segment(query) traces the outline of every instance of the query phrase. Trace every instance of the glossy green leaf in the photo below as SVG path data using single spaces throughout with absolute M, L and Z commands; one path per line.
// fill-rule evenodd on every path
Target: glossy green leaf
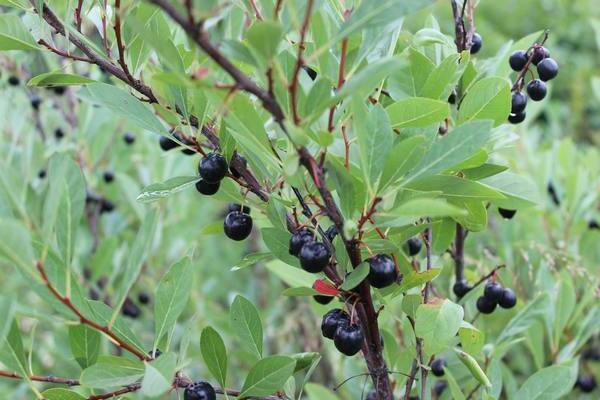
M 515 398 L 533 400 L 550 400 L 559 399 L 571 392 L 577 377 L 578 367 L 578 362 L 575 360 L 571 360 L 562 364 L 549 366 L 536 372 L 525 381 L 515 395 Z
M 255 306 L 247 299 L 238 295 L 233 301 L 230 312 L 230 324 L 235 333 L 241 340 L 244 347 L 258 359 L 262 358 L 263 340 L 263 331 L 262 324 L 259 313 Z
M 100 333 L 85 325 L 74 325 L 69 327 L 69 341 L 72 355 L 75 359 L 82 369 L 84 369 L 92 365 L 97 361 L 100 351 Z
M 177 356 L 173 353 L 170 352 L 161 354 L 158 358 L 151 362 L 145 362 L 145 370 L 141 385 L 141 393 L 149 397 L 157 397 L 162 395 L 172 388 L 173 380 L 175 376 L 177 364 Z
M 186 189 L 194 185 L 199 180 L 199 176 L 184 176 L 180 177 L 171 178 L 164 182 L 155 183 L 145 187 L 144 188 L 137 198 L 137 201 L 141 203 L 150 203 L 170 196 Z
M 92 388 L 105 389 L 108 387 L 115 387 L 128 385 L 133 383 L 140 379 L 144 376 L 144 363 L 140 361 L 122 357 L 110 356 L 101 356 L 97 363 L 85 369 L 82 373 L 80 379 L 81 386 Z
M 0 51 L 15 50 L 40 50 L 35 40 L 21 20 L 16 14 L 0 14 Z
M 508 80 L 495 77 L 488 77 L 479 81 L 472 86 L 466 95 L 461 104 L 458 116 L 458 122 L 461 123 L 472 120 L 483 120 L 490 119 L 494 121 L 495 127 L 505 122 L 510 112 L 511 106 L 511 89 Z
M 425 127 L 442 121 L 449 116 L 450 110 L 448 103 L 445 101 L 416 97 L 401 100 L 392 104 L 386 108 L 392 128 L 404 128 Z
M 86 77 L 78 75 L 70 74 L 59 72 L 48 72 L 36 76 L 30 79 L 27 83 L 28 86 L 48 87 L 69 86 L 84 85 L 82 84 L 96 83 L 96 81 Z
M 424 347 L 424 351 L 427 356 L 437 353 L 445 349 L 453 337 L 458 333 L 463 317 L 464 312 L 462 307 L 448 300 L 441 300 L 434 303 L 423 304 L 418 307 L 416 315 L 415 328 L 415 332 L 416 336 L 423 339 Z
M 270 356 L 259 361 L 250 369 L 240 393 L 239 397 L 248 397 L 253 396 L 257 397 L 270 395 L 281 389 L 289 377 L 293 374 L 296 362 L 293 358 L 282 356 Z
M 343 283 L 340 287 L 340 289 L 348 291 L 354 288 L 360 284 L 368 275 L 370 270 L 369 264 L 367 262 L 363 262 L 348 275 L 345 279 Z
M 202 355 L 207 367 L 213 376 L 222 387 L 226 387 L 227 367 L 227 355 L 225 345 L 219 333 L 211 327 L 207 327 L 202 330 L 200 341 L 200 347 Z

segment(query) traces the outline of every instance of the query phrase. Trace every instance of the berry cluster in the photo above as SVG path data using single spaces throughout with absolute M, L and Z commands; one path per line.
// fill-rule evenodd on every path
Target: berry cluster
M 196 381 L 186 386 L 184 393 L 184 400 L 216 400 L 216 393 L 213 387 L 208 382 L 202 381 Z
M 509 288 L 503 288 L 498 282 L 491 281 L 486 284 L 483 296 L 478 297 L 476 304 L 478 311 L 484 314 L 489 314 L 493 312 L 498 305 L 503 308 L 510 309 L 516 305 L 517 299 L 513 290 Z
M 511 112 L 508 118 L 509 122 L 514 124 L 518 124 L 524 121 L 526 117 L 527 96 L 522 91 L 525 76 L 530 69 L 531 63 L 537 67 L 538 79 L 533 79 L 528 83 L 526 88 L 527 94 L 532 101 L 540 101 L 544 99 L 547 93 L 546 82 L 556 77 L 559 69 L 556 61 L 550 57 L 549 51 L 541 45 L 537 44 L 527 51 L 520 50 L 515 52 L 510 56 L 509 61 L 510 67 L 515 71 L 519 72 L 519 76 L 513 88 L 511 108 Z
M 340 309 L 333 309 L 324 315 L 321 325 L 321 329 L 323 336 L 329 339 L 333 339 L 335 345 L 338 350 L 345 355 L 352 356 L 359 352 L 362 346 L 364 339 L 364 335 L 361 327 L 357 324 L 353 324 L 349 315 L 344 311 Z

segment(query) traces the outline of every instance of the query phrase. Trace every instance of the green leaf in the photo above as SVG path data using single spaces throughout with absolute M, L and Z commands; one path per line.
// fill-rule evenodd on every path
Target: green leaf
M 73 325 L 69 327 L 69 341 L 72 354 L 78 364 L 84 369 L 92 365 L 97 361 L 100 350 L 100 333 L 97 331 L 92 329 L 85 325 Z
M 16 14 L 0 14 L 0 51 L 15 50 L 40 50 L 35 40 L 21 20 Z
M 239 261 L 236 265 L 231 268 L 231 271 L 237 271 L 246 268 L 273 258 L 272 252 L 268 252 L 258 252 L 245 255 L 242 260 Z M 219 226 L 221 229 L 221 224 L 219 221 Z
M 48 72 L 36 76 L 30 79 L 27 83 L 28 86 L 47 87 L 67 86 L 84 85 L 82 84 L 96 83 L 96 81 L 86 77 L 72 74 L 68 74 L 60 72 Z
M 427 81 L 430 74 L 434 69 L 435 65 L 427 56 L 411 46 L 408 50 L 407 58 L 409 63 L 404 65 L 390 76 L 387 83 L 388 89 L 394 99 L 399 99 L 419 96 L 426 81 Z
M 398 290 L 400 292 L 405 292 L 410 289 L 415 287 L 419 287 L 427 282 L 431 281 L 437 277 L 440 273 L 441 269 L 437 268 L 433 268 L 427 271 L 419 272 L 414 272 L 404 276 L 402 281 Z
M 419 135 L 410 137 L 397 143 L 390 152 L 384 163 L 384 167 L 382 176 L 379 187 L 382 189 L 394 183 L 410 170 L 413 166 L 417 164 L 428 149 L 428 145 L 425 136 Z
M 213 376 L 222 387 L 226 387 L 227 367 L 227 355 L 225 345 L 219 333 L 211 327 L 205 327 L 201 333 L 200 344 L 201 353 L 207 367 Z
M 526 380 L 514 396 L 515 399 L 542 400 L 550 400 L 559 399 L 571 392 L 577 378 L 578 364 L 577 360 L 571 360 L 565 363 L 544 368 L 536 372 Z
M 471 373 L 473 377 L 483 385 L 488 388 L 492 386 L 488 378 L 475 359 L 467 353 L 461 350 L 455 349 L 459 359 L 467 368 Z
M 461 341 L 462 348 L 468 353 L 472 355 L 478 355 L 481 351 L 485 342 L 485 334 L 466 321 L 463 321 L 460 328 L 458 333 Z
M 122 357 L 110 356 L 101 356 L 97 363 L 85 369 L 82 373 L 80 378 L 80 382 L 82 386 L 91 388 L 106 389 L 106 387 L 112 387 L 125 386 L 133 383 L 144 377 L 144 363 L 140 361 Z
M 493 202 L 498 206 L 509 209 L 516 209 L 536 205 L 541 203 L 541 198 L 536 184 L 529 178 L 508 172 L 503 173 L 480 180 L 480 182 L 497 190 L 503 194 L 506 198 Z
M 453 54 L 445 58 L 431 73 L 428 77 L 419 96 L 443 100 L 447 100 L 459 81 L 469 61 L 469 52 L 464 52 L 461 54 Z
M 485 145 L 491 137 L 491 121 L 476 121 L 460 125 L 444 136 L 436 139 L 434 143 L 426 154 L 404 179 L 405 183 L 421 177 L 432 175 L 448 170 L 469 158 Z
M 314 274 L 309 273 L 297 267 L 293 267 L 279 260 L 272 260 L 265 264 L 266 268 L 271 272 L 278 276 L 283 282 L 292 287 L 304 286 L 305 287 L 311 287 L 315 279 Z
M 0 258 L 5 262 L 16 267 L 26 275 L 34 279 L 35 282 L 40 280 L 39 275 L 35 269 L 35 259 L 29 231 L 25 228 L 21 222 L 17 220 L 4 219 L 0 219 L 0 225 L 3 227 L 0 230 Z
M 332 98 L 331 105 L 332 105 L 351 95 L 359 97 L 363 97 L 374 91 L 374 90 L 385 78 L 404 65 L 405 61 L 397 57 L 386 57 L 373 62 L 348 79 L 338 93 Z
M 382 216 L 387 215 L 399 217 L 429 217 L 433 218 L 449 216 L 455 216 L 466 215 L 466 211 L 449 203 L 444 199 L 435 199 L 422 198 L 409 200 L 401 204 L 389 213 L 381 213 Z
M 495 77 L 489 77 L 481 80 L 473 85 L 461 103 L 458 118 L 458 124 L 475 119 L 482 120 L 490 119 L 494 121 L 494 125 L 497 126 L 505 122 L 510 112 L 511 106 L 511 92 L 510 83 L 506 79 Z
M 136 200 L 141 203 L 150 203 L 170 196 L 184 190 L 193 185 L 199 180 L 199 176 L 183 176 L 171 178 L 164 182 L 156 183 L 146 186 L 139 195 Z
M 525 331 L 536 321 L 541 320 L 548 311 L 548 305 L 550 304 L 549 295 L 546 293 L 542 293 L 536 297 L 533 301 L 529 302 L 526 307 L 519 311 L 506 325 L 496 340 L 496 346 L 497 346 L 512 339 L 517 335 Z
M 416 315 L 415 328 L 415 332 L 416 336 L 423 339 L 424 350 L 428 357 L 445 349 L 446 347 L 458 332 L 462 321 L 464 312 L 461 306 L 446 299 L 438 302 L 423 304 L 418 307 Z
M 259 361 L 252 367 L 247 376 L 239 396 L 240 398 L 253 396 L 258 397 L 271 395 L 281 389 L 284 385 L 288 378 L 292 376 L 296 363 L 295 359 L 284 356 L 270 356 Z
M 407 184 L 406 188 L 418 191 L 427 192 L 440 192 L 443 197 L 473 200 L 494 200 L 503 199 L 504 197 L 501 193 L 483 184 L 476 182 L 449 175 L 434 175 Z
M 271 21 L 256 21 L 246 32 L 246 37 L 250 45 L 264 60 L 268 61 L 276 54 L 277 48 L 283 36 L 283 29 L 278 23 Z
M 44 399 L 49 400 L 86 400 L 87 398 L 71 390 L 62 388 L 52 388 L 43 392 Z
M 370 269 L 368 262 L 363 262 L 348 275 L 345 279 L 343 283 L 340 287 L 340 289 L 347 291 L 352 289 L 359 285 L 364 279 L 368 276 Z
M 288 288 L 282 291 L 281 294 L 285 296 L 311 296 L 318 295 L 320 294 L 316 290 L 309 287 L 296 287 L 292 288 Z
M 422 303 L 423 299 L 420 295 L 412 294 L 408 294 L 403 297 L 401 307 L 403 312 L 409 316 L 414 319 L 416 317 L 416 313 L 418 308 Z
M 174 353 L 170 352 L 161 354 L 161 356 L 151 362 L 145 362 L 145 370 L 141 388 L 141 393 L 149 397 L 157 397 L 162 395 L 171 389 L 177 366 L 177 357 Z
M 155 308 L 154 312 L 155 322 L 155 347 L 159 342 L 163 336 L 172 330 L 178 318 L 183 311 L 188 300 L 192 286 L 193 280 L 192 262 L 186 257 L 170 267 L 156 287 L 155 296 Z
M 22 376 L 29 376 L 27 365 L 27 361 L 18 324 L 16 319 L 12 319 L 11 325 L 7 335 L 3 339 L 0 348 L 0 360 L 6 367 Z
M 466 398 L 461 389 L 461 388 L 452 374 L 452 373 L 448 368 L 444 368 L 445 373 L 445 377 L 448 382 L 449 387 L 452 397 L 453 400 L 465 400 Z
M 414 97 L 401 100 L 392 104 L 385 109 L 388 114 L 392 128 L 404 128 L 425 127 L 442 121 L 449 116 L 450 112 L 449 104 L 445 101 L 431 99 L 427 98 Z
M 341 399 L 334 393 L 327 388 L 321 385 L 314 383 L 307 383 L 305 388 L 310 400 L 337 400 Z
M 259 313 L 255 306 L 247 299 L 238 295 L 233 301 L 230 312 L 230 323 L 233 330 L 238 336 L 242 340 L 242 344 L 258 359 L 262 358 L 263 340 L 263 331 L 262 324 Z
M 106 107 L 110 110 L 136 124 L 143 129 L 169 137 L 169 134 L 165 127 L 149 108 L 136 98 L 124 90 L 112 85 L 101 83 L 96 83 L 83 86 L 77 93 L 78 97 L 93 103 L 99 104 Z
M 292 266 L 299 266 L 298 259 L 289 254 L 289 235 L 285 230 L 270 227 L 261 229 L 261 235 L 265 244 L 272 254 L 281 260 Z

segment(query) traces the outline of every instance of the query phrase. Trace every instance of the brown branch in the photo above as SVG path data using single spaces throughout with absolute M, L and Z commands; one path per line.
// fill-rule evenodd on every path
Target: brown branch
M 146 354 L 127 343 L 112 331 L 109 327 L 101 325 L 96 322 L 85 317 L 78 308 L 74 305 L 69 297 L 62 295 L 50 281 L 45 271 L 44 265 L 40 262 L 37 262 L 36 266 L 45 285 L 56 298 L 76 315 L 81 323 L 90 327 L 106 335 L 118 346 L 134 355 L 143 361 L 150 361 L 152 358 Z
M 115 19 L 114 30 L 117 43 L 118 53 L 119 56 L 118 61 L 121 66 L 123 71 L 130 82 L 134 82 L 134 79 L 130 72 L 125 59 L 125 46 L 122 39 L 121 26 L 121 0 L 115 0 Z
M 62 384 L 70 386 L 78 386 L 79 382 L 77 379 L 65 378 L 51 376 L 47 376 L 33 375 L 25 377 L 12 372 L 4 371 L 0 370 L 0 376 L 11 379 L 20 380 L 27 379 L 31 381 L 43 382 L 59 384 Z
M 256 0 L 249 0 L 252 7 L 255 13 L 255 16 L 257 20 L 262 20 L 264 19 L 260 10 L 256 2 Z
M 305 42 L 313 6 L 314 6 L 314 0 L 308 0 L 303 22 L 300 29 L 300 40 L 298 44 L 297 58 L 290 85 L 289 90 L 291 98 L 291 107 L 294 123 L 299 126 L 301 120 L 298 111 L 298 98 L 299 72 L 304 64 L 303 53 L 305 49 Z
M 81 61 L 89 63 L 93 63 L 93 61 L 88 58 L 84 57 L 81 57 L 66 53 L 53 47 L 49 44 L 43 39 L 39 39 L 37 43 L 45 47 L 52 52 L 62 57 L 72 59 L 77 61 Z
M 427 271 L 431 270 L 432 266 L 432 229 L 430 225 L 425 231 L 424 240 L 426 248 L 426 267 Z M 431 282 L 427 281 L 424 288 L 423 298 L 424 304 L 428 303 Z
M 76 24 L 76 29 L 81 33 L 82 22 L 81 13 L 83 5 L 83 0 L 78 0 L 78 3 L 74 11 L 74 16 Z
M 277 19 L 282 8 L 283 4 L 283 0 L 277 0 L 275 5 L 274 12 L 274 18 Z
M 464 243 L 467 233 L 461 225 L 457 222 L 454 244 L 454 248 L 452 252 L 452 256 L 454 260 L 455 264 L 455 277 L 457 282 L 464 279 Z

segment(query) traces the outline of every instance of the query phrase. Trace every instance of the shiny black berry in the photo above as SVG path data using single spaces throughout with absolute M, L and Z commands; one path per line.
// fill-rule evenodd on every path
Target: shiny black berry
M 421 250 L 422 246 L 422 243 L 420 239 L 416 237 L 412 237 L 406 241 L 407 248 L 409 256 L 414 256 L 418 254 Z
M 444 359 L 442 358 L 435 358 L 431 365 L 431 371 L 435 376 L 440 377 L 444 375 L 444 368 L 446 364 Z
M 494 301 L 495 303 L 499 302 L 501 297 L 503 296 L 504 290 L 500 284 L 496 282 L 489 282 L 485 285 L 484 292 L 484 296 L 490 300 Z
M 510 114 L 508 118 L 508 121 L 513 124 L 519 124 L 523 122 L 526 118 L 526 112 L 525 111 L 515 114 Z
M 545 58 L 537 65 L 537 69 L 539 77 L 542 81 L 548 81 L 554 79 L 558 74 L 559 68 L 557 63 L 554 59 L 550 58 Z
M 594 391 L 597 386 L 597 384 L 595 378 L 591 375 L 586 375 L 582 376 L 579 376 L 576 382 L 576 387 L 578 387 L 582 392 L 587 393 Z
M 42 102 L 42 100 L 41 98 L 37 96 L 33 96 L 30 101 L 31 105 L 34 110 L 38 110 Z
M 472 38 L 472 44 L 470 49 L 470 53 L 472 54 L 476 54 L 481 50 L 482 44 L 482 37 L 477 33 L 475 33 Z
M 512 219 L 516 213 L 518 211 L 513 209 L 508 209 L 500 208 L 499 206 L 498 211 L 503 218 L 508 219 Z
M 115 207 L 114 203 L 109 200 L 105 199 L 101 199 L 100 202 L 100 213 L 109 213 L 113 211 L 114 211 Z
M 550 55 L 549 51 L 544 47 L 535 47 L 533 51 L 533 55 L 532 62 L 534 65 L 538 65 L 542 60 L 549 57 Z
M 371 285 L 376 288 L 383 288 L 395 283 L 398 277 L 395 264 L 393 260 L 390 256 L 383 254 L 378 254 L 368 260 L 370 270 L 369 268 L 368 280 Z
M 228 206 L 228 212 L 238 211 L 246 214 L 250 214 L 251 210 L 251 208 L 245 205 L 243 205 L 235 203 L 229 203 Z
M 333 339 L 337 330 L 338 326 L 343 325 L 347 325 L 350 323 L 350 319 L 347 313 L 340 309 L 332 309 L 326 313 L 323 317 L 321 325 L 321 332 L 324 337 L 329 339 Z
M 126 299 L 122 307 L 121 311 L 123 315 L 134 319 L 138 318 L 141 314 L 141 310 L 131 299 L 127 298 Z
M 134 143 L 135 141 L 135 136 L 132 134 L 134 133 L 127 132 L 129 133 L 125 133 L 125 134 L 123 137 L 124 142 L 128 145 L 130 145 Z
M 336 226 L 335 225 L 331 225 L 325 232 L 325 234 L 331 243 L 332 242 L 338 234 L 338 230 Z
M 46 170 L 44 169 L 40 169 L 42 170 L 39 170 L 38 174 L 38 178 L 43 179 L 46 177 Z
M 179 144 L 168 137 L 162 136 L 159 138 L 159 144 L 162 150 L 164 151 L 168 151 L 175 148 L 179 146 Z
M 593 229 L 600 230 L 600 225 L 597 220 L 593 219 L 588 222 L 588 227 L 589 229 Z
M 144 292 L 140 292 L 138 295 L 138 299 L 139 303 L 146 305 L 147 304 L 150 302 L 150 296 L 148 293 Z
M 330 250 L 321 242 L 314 241 L 305 244 L 302 247 L 299 254 L 300 263 L 303 269 L 309 272 L 314 273 L 322 272 L 324 268 L 328 265 L 331 255 Z
M 9 85 L 14 86 L 16 86 L 20 84 L 20 79 L 16 76 L 10 76 L 7 81 L 8 81 Z
M 196 188 L 198 192 L 204 195 L 209 195 L 207 196 L 213 195 L 217 193 L 220 187 L 220 182 L 214 183 L 209 183 L 201 179 L 195 185 Z
M 312 242 L 315 240 L 313 232 L 306 228 L 301 228 L 292 234 L 290 238 L 289 245 L 289 253 L 292 255 L 297 257 L 299 255 L 300 251 L 305 244 Z
M 229 213 L 225 218 L 224 223 L 224 231 L 227 237 L 231 239 L 236 241 L 240 241 L 246 239 L 251 233 L 253 224 L 252 219 L 249 215 L 238 211 L 234 211 Z
M 60 128 L 56 128 L 54 132 L 54 134 L 55 138 L 59 140 L 63 138 L 65 134 L 64 135 L 64 131 Z
M 228 167 L 227 161 L 225 159 L 221 154 L 217 153 L 210 153 L 203 157 L 200 161 L 198 165 L 198 171 L 201 177 L 208 182 L 213 183 L 221 181 L 227 173 Z
M 216 400 L 216 393 L 213 387 L 207 382 L 202 381 L 198 381 L 188 385 L 185 389 L 184 394 L 184 400 Z
M 103 180 L 107 183 L 111 183 L 114 179 L 114 175 L 112 171 L 108 170 L 103 173 Z
M 512 94 L 511 107 L 511 113 L 514 114 L 520 113 L 524 111 L 526 107 L 527 103 L 527 98 L 524 93 L 520 92 L 515 92 Z
M 483 314 L 488 314 L 492 313 L 495 309 L 497 305 L 497 302 L 485 296 L 480 296 L 477 300 L 476 304 L 478 311 L 482 313 Z
M 343 354 L 348 356 L 352 356 L 359 352 L 362 346 L 364 339 L 364 335 L 360 326 L 348 324 L 348 325 L 339 325 L 334 336 L 334 343 L 336 348 Z
M 535 80 L 530 81 L 527 87 L 527 92 L 530 98 L 534 101 L 540 101 L 544 99 L 547 93 L 547 88 L 545 83 L 538 79 L 533 79 Z
M 157 349 L 150 350 L 148 353 L 148 355 L 154 359 L 159 358 L 162 353 L 160 349 L 156 348 Z
M 517 298 L 516 295 L 512 289 L 508 288 L 504 288 L 502 294 L 499 299 L 498 303 L 502 308 L 509 309 L 515 306 L 517 302 Z
M 456 281 L 454 285 L 453 286 L 453 292 L 459 299 L 463 297 L 465 295 L 472 289 L 471 287 L 466 280 L 462 279 L 463 280 Z
M 319 295 L 314 295 L 313 298 L 316 302 L 320 304 L 325 305 L 329 304 L 329 303 L 335 298 L 331 296 Z
M 67 87 L 65 86 L 57 86 L 52 88 L 55 94 L 60 96 L 64 94 L 66 91 Z
M 510 56 L 509 61 L 510 66 L 513 71 L 517 71 L 518 72 L 522 70 L 524 68 L 528 61 L 528 57 L 525 51 L 520 50 L 515 52 Z

